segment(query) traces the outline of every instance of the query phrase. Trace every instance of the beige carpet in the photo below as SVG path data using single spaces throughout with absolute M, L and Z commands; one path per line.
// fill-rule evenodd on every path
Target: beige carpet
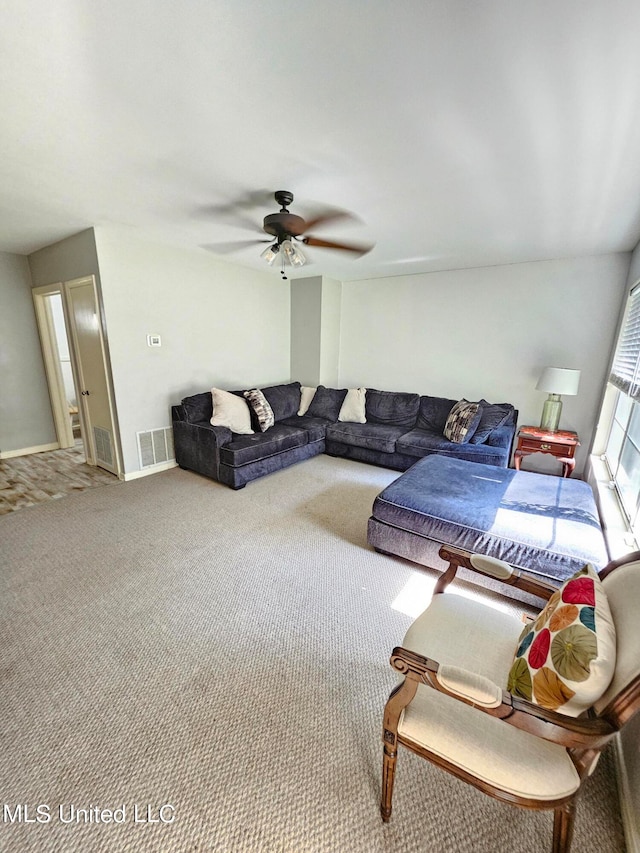
M 501 805 L 406 752 L 400 754 L 393 818 L 384 826 L 379 818 L 381 709 L 395 680 L 387 658 L 411 622 L 410 610 L 428 603 L 430 575 L 404 562 L 377 554 L 366 547 L 366 524 L 374 496 L 397 475 L 374 467 L 322 456 L 253 483 L 239 493 L 179 469 L 31 507 L 0 518 L 2 569 L 0 782 L 4 805 L 27 804 L 30 819 L 39 805 L 49 807 L 49 823 L 0 822 L 1 851 L 178 851 L 266 851 L 270 853 L 410 851 L 550 851 L 552 816 Z M 624 849 L 611 752 L 606 752 L 579 803 L 574 846 L 575 853 L 613 853 Z M 63 822 L 76 810 L 115 809 L 124 823 Z M 133 817 L 158 819 L 164 804 L 163 817 L 172 823 L 135 822 Z

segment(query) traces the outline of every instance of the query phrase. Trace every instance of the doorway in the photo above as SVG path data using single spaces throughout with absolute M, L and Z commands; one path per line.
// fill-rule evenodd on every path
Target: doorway
M 61 293 L 54 293 L 44 296 L 46 311 L 50 314 L 55 338 L 56 353 L 64 395 L 63 406 L 66 402 L 66 408 L 68 416 L 64 431 L 64 442 L 59 441 L 61 448 L 74 446 L 83 450 L 84 444 L 79 416 L 78 392 L 75 384 L 71 362 L 68 338 Z
M 104 335 L 104 325 L 94 276 L 83 278 L 33 289 L 33 297 L 59 447 L 64 448 L 74 447 L 79 436 L 87 463 L 104 469 L 120 477 L 121 471 L 115 412 Z

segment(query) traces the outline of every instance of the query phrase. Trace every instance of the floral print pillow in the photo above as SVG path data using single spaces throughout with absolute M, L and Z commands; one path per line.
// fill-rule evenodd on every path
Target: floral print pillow
M 569 579 L 551 597 L 535 621 L 527 625 L 520 636 L 519 643 L 509 675 L 507 689 L 514 695 L 525 699 L 547 709 L 577 717 L 601 697 L 611 681 L 614 672 L 616 647 L 615 628 L 604 589 L 592 565 L 587 565 Z

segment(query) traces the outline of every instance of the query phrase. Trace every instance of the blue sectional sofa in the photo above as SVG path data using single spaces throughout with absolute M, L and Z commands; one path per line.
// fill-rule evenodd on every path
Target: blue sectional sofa
M 273 411 L 274 423 L 262 433 L 254 417 L 252 434 L 236 434 L 225 426 L 212 426 L 213 405 L 211 391 L 186 397 L 172 409 L 176 461 L 180 467 L 198 472 L 238 490 L 252 480 L 323 452 L 403 471 L 425 456 L 436 453 L 463 460 L 504 467 L 509 464 L 517 422 L 517 412 L 511 404 L 490 404 L 483 400 L 479 403 L 481 414 L 472 434 L 461 444 L 449 440 L 442 434 L 450 412 L 457 400 L 408 393 L 365 389 L 365 423 L 339 420 L 341 402 L 346 397 L 347 389 L 329 389 L 319 386 L 308 412 L 300 416 L 301 388 L 299 381 L 260 389 Z M 243 391 L 233 391 L 237 395 L 243 397 Z

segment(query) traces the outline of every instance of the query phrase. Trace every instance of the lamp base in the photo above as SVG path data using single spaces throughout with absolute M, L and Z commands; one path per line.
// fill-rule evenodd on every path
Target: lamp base
M 544 403 L 540 425 L 540 428 L 552 432 L 557 432 L 562 409 L 562 402 L 559 394 L 554 394 L 550 393 L 548 398 Z

